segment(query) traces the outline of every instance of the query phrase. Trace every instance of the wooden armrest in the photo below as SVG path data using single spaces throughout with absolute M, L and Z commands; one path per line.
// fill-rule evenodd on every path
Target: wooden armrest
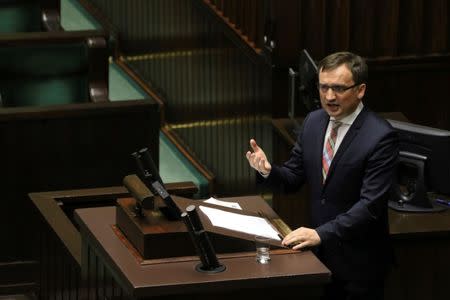
M 46 9 L 42 11 L 41 18 L 41 23 L 43 28 L 47 31 L 62 31 L 63 29 L 61 25 L 59 11 L 53 10 L 48 10 Z
M 63 29 L 61 25 L 60 18 L 61 4 L 61 0 L 40 0 L 41 14 L 41 22 L 42 28 L 48 31 L 62 31 Z
M 198 189 L 196 185 L 192 182 L 188 181 L 189 182 L 184 182 L 166 183 L 165 186 L 170 195 L 171 194 L 181 196 L 189 197 L 193 195 L 198 192 Z

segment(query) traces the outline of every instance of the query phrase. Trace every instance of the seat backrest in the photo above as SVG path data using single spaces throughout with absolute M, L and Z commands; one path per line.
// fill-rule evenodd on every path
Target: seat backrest
M 0 0 L 0 33 L 32 32 L 57 30 L 61 30 L 60 19 L 60 0 Z
M 8 1 L 2 0 L 0 3 L 0 33 L 24 32 L 41 31 L 41 12 L 39 4 L 39 1 Z
M 37 106 L 76 103 L 95 101 L 99 94 L 93 90 L 101 88 L 102 100 L 106 101 L 107 97 L 108 63 L 107 58 L 106 39 L 97 31 L 81 31 L 79 32 L 62 33 L 44 32 L 38 34 L 32 33 L 24 33 L 0 37 L 0 92 L 2 99 L 2 105 L 6 107 Z M 96 39 L 103 41 L 95 44 Z

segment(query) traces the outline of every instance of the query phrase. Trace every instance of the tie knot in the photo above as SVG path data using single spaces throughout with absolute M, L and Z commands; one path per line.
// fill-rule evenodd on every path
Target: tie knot
M 333 120 L 331 125 L 332 125 L 332 129 L 335 130 L 337 130 L 342 124 L 342 122 Z

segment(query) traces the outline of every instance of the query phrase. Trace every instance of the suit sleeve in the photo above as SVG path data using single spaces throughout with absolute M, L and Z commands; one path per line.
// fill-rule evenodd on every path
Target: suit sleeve
M 366 168 L 364 174 L 360 195 L 360 200 L 355 203 L 349 210 L 339 215 L 334 219 L 316 228 L 316 230 L 323 243 L 332 238 L 337 238 L 343 240 L 347 240 L 362 237 L 372 231 L 370 229 L 374 226 L 381 226 L 379 220 L 386 217 L 387 203 L 390 192 L 391 185 L 394 178 L 398 156 L 398 140 L 396 132 L 390 130 L 377 144 L 368 159 Z

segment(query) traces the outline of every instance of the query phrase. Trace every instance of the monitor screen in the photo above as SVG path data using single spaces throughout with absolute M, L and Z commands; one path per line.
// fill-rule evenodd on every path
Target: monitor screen
M 299 96 L 300 100 L 304 105 L 308 112 L 318 109 L 321 107 L 319 94 L 317 86 L 318 80 L 318 71 L 317 67 L 315 63 L 307 51 L 308 50 L 302 50 L 300 57 L 299 64 Z
M 446 196 L 450 196 L 450 131 L 434 128 L 419 125 L 400 121 L 388 120 L 392 126 L 396 129 L 399 134 L 400 144 L 400 153 L 398 175 L 394 196 L 390 204 L 392 208 L 404 211 L 432 211 L 441 210 L 444 208 L 434 202 L 436 195 Z
M 298 73 L 291 68 L 289 68 L 289 107 L 288 114 L 291 119 L 297 121 L 297 118 L 301 116 L 302 111 L 308 113 L 321 107 L 319 93 L 317 88 L 318 78 L 318 70 L 315 63 L 307 51 L 308 50 L 302 50 L 299 60 Z

